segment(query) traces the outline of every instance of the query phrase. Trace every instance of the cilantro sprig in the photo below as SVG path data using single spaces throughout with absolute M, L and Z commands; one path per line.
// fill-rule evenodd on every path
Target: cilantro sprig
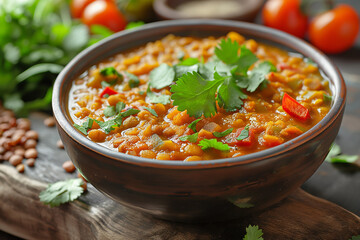
M 47 188 L 39 194 L 40 201 L 47 205 L 51 205 L 49 206 L 54 207 L 61 205 L 60 204 L 66 203 L 72 201 L 76 199 L 84 192 L 84 188 L 82 186 L 84 183 L 82 179 L 80 178 L 76 178 L 78 179 L 70 179 L 65 181 L 61 181 L 51 184 L 49 184 Z
M 265 87 L 267 83 L 266 76 L 270 71 L 276 71 L 275 66 L 267 61 L 262 62 L 249 71 L 249 68 L 258 61 L 257 56 L 243 45 L 241 46 L 235 41 L 231 41 L 231 39 L 221 41 L 219 45 L 215 50 L 216 57 L 205 64 L 191 59 L 187 64 L 179 64 L 175 66 L 175 75 L 184 74 L 178 77 L 176 82 L 171 88 L 173 104 L 181 111 L 187 110 L 187 112 L 190 116 L 199 117 L 203 115 L 206 117 L 211 117 L 217 113 L 216 103 L 227 111 L 234 111 L 241 108 L 243 104 L 242 100 L 248 98 L 244 91 L 254 92 L 259 88 Z M 165 86 L 172 84 L 168 78 Z
M 204 139 L 200 141 L 198 145 L 201 146 L 201 149 L 204 150 L 211 148 L 216 149 L 222 151 L 229 151 L 230 149 L 230 147 L 228 145 L 218 141 L 215 139 Z
M 265 240 L 262 237 L 263 234 L 262 229 L 260 229 L 258 225 L 253 225 L 255 226 L 249 225 L 246 229 L 246 234 L 243 239 L 244 240 Z
M 333 143 L 327 156 L 325 159 L 325 161 L 332 163 L 346 163 L 353 164 L 358 160 L 359 156 L 357 155 L 351 155 L 341 154 L 341 149 L 339 145 L 335 143 Z
M 232 132 L 233 130 L 233 128 L 230 128 L 222 132 L 213 132 L 213 135 L 216 137 L 220 138 L 226 136 Z
M 87 135 L 87 132 L 90 128 L 91 130 L 92 124 L 93 126 L 94 119 L 89 118 L 81 125 L 77 125 L 79 124 L 74 123 L 74 127 L 78 129 L 81 132 L 86 135 Z

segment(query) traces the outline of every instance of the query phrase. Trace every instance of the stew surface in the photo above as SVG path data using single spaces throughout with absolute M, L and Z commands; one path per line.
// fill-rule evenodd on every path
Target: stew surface
M 69 96 L 69 112 L 75 127 L 91 140 L 113 150 L 132 155 L 161 160 L 195 161 L 234 157 L 255 152 L 281 144 L 302 134 L 322 119 L 329 111 L 332 99 L 328 81 L 320 73 L 315 64 L 299 55 L 290 53 L 277 48 L 246 39 L 237 33 L 231 32 L 224 37 L 214 38 L 179 37 L 172 35 L 133 50 L 119 54 L 90 68 L 74 81 Z

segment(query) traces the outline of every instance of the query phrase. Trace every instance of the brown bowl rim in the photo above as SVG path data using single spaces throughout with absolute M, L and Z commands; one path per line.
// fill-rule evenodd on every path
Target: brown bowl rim
M 75 141 L 89 150 L 97 153 L 111 159 L 145 167 L 188 169 L 212 168 L 225 167 L 234 165 L 247 164 L 259 161 L 263 161 L 288 152 L 300 147 L 307 142 L 315 138 L 328 128 L 341 114 L 345 106 L 346 94 L 346 88 L 344 80 L 339 70 L 326 55 L 303 40 L 290 35 L 284 32 L 259 25 L 248 23 L 229 20 L 207 19 L 193 19 L 189 20 L 170 20 L 152 23 L 147 24 L 137 29 L 127 30 L 117 33 L 87 48 L 80 53 L 72 60 L 65 67 L 58 76 L 54 84 L 52 102 L 53 111 L 59 127 L 70 137 Z M 245 35 L 249 35 L 279 44 L 292 49 L 307 57 L 312 59 L 326 75 L 329 79 L 331 89 L 333 93 L 333 104 L 328 114 L 318 123 L 306 132 L 295 138 L 282 144 L 268 149 L 238 157 L 199 161 L 187 162 L 183 161 L 161 160 L 143 158 L 122 153 L 111 150 L 88 139 L 71 125 L 69 116 L 66 117 L 62 107 L 66 103 L 59 97 L 68 95 L 63 90 L 65 82 L 72 82 L 73 79 L 65 81 L 70 76 L 74 77 L 79 76 L 82 72 L 78 70 L 77 74 L 71 73 L 77 68 L 77 65 L 83 65 L 82 70 L 90 67 L 96 63 L 109 57 L 96 60 L 94 56 L 88 61 L 89 57 L 99 51 L 103 53 L 107 51 L 111 52 L 117 41 L 122 38 L 133 39 L 139 33 L 152 36 L 156 33 L 165 32 L 169 34 L 176 30 L 184 32 L 184 29 L 190 29 L 195 28 L 199 30 L 208 29 L 210 32 L 212 27 L 222 27 L 226 29 L 233 29 Z M 110 56 L 115 54 L 118 52 L 112 52 Z M 89 62 L 87 66 L 83 61 Z

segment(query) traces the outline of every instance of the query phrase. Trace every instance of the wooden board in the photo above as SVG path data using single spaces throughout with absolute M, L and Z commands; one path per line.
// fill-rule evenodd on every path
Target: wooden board
M 38 193 L 45 188 L 47 184 L 29 178 L 19 173 L 10 166 L 0 165 L 0 179 L 1 185 L 0 198 L 2 203 L 0 207 L 0 226 L 2 230 L 26 239 L 241 239 L 244 234 L 245 227 L 249 224 L 259 225 L 263 230 L 265 239 L 309 239 L 310 235 L 312 239 L 348 239 L 355 235 L 360 234 L 360 218 L 336 205 L 308 194 L 300 189 L 282 202 L 266 211 L 244 219 L 229 222 L 197 225 L 176 223 L 159 220 L 122 206 L 102 196 L 91 188 L 87 194 L 79 200 L 54 208 L 43 205 L 38 198 Z
M 193 224 L 183 224 L 163 221 L 127 208 L 107 198 L 90 185 L 87 193 L 75 202 L 54 208 L 43 205 L 39 200 L 38 195 L 47 186 L 46 182 L 52 182 L 76 177 L 76 173 L 70 174 L 65 172 L 62 168 L 62 163 L 68 159 L 65 151 L 57 148 L 56 143 L 59 138 L 55 128 L 47 128 L 42 123 L 46 115 L 37 113 L 31 116 L 33 128 L 39 131 L 40 139 L 38 147 L 39 157 L 34 168 L 26 167 L 25 174 L 20 174 L 6 162 L 0 165 L 0 230 L 28 239 L 153 239 L 241 239 L 245 232 L 245 228 L 250 224 L 259 225 L 263 230 L 265 239 L 308 239 L 308 235 L 318 239 L 347 239 L 354 235 L 360 235 L 360 218 L 353 214 L 334 204 L 310 195 L 300 189 L 281 203 L 262 213 L 243 219 L 229 222 L 197 225 Z

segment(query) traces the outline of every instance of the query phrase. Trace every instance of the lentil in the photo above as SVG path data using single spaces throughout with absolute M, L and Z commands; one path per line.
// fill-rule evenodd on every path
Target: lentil
M 73 163 L 69 160 L 67 161 L 65 161 L 62 166 L 65 170 L 66 172 L 71 173 L 75 171 L 76 169 Z

